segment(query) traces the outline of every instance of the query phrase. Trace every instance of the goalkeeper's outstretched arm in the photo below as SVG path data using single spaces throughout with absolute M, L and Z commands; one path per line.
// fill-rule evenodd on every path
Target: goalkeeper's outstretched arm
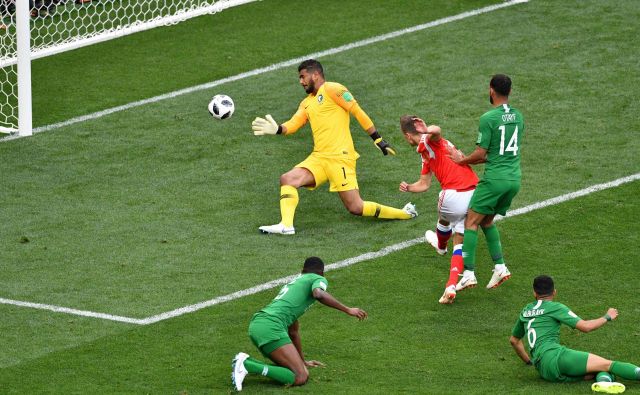
M 286 134 L 286 131 L 284 131 L 282 126 L 277 124 L 277 123 L 270 114 L 268 114 L 264 117 L 266 118 L 256 117 L 252 123 L 252 128 L 254 135 L 258 136 L 265 135 L 269 135 L 282 134 Z
M 303 126 L 308 121 L 303 109 L 299 109 L 290 120 L 282 124 L 277 123 L 269 113 L 264 118 L 256 117 L 252 123 L 252 128 L 254 135 L 258 136 L 267 135 L 273 135 L 280 134 L 285 135 L 294 133 Z
M 389 143 L 382 139 L 380 135 L 377 131 L 373 123 L 370 118 L 358 104 L 357 102 L 352 104 L 349 111 L 354 116 L 361 126 L 372 139 L 377 148 L 381 150 L 381 151 L 385 156 L 389 154 L 396 155 L 396 151 L 391 147 Z

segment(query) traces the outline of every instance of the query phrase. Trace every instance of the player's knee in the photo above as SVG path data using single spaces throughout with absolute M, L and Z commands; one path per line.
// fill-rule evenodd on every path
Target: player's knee
M 346 207 L 349 212 L 350 213 L 357 216 L 362 216 L 363 210 L 363 206 L 362 204 L 352 203 L 347 205 L 346 206 Z
M 298 386 L 306 384 L 306 383 L 308 380 L 308 372 L 306 370 L 298 373 L 296 373 L 295 380 L 293 384 L 293 385 Z
M 286 185 L 292 185 L 292 182 L 293 180 L 290 174 L 289 173 L 285 173 L 280 176 L 280 184 L 281 186 Z
M 464 228 L 467 229 L 472 230 L 476 230 L 476 232 L 478 228 L 478 224 L 468 218 L 465 221 Z

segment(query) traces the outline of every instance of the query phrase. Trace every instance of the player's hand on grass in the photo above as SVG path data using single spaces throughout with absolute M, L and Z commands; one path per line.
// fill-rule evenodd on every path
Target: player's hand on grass
M 399 186 L 399 190 L 403 192 L 409 192 L 409 184 L 403 181 L 402 181 Z
M 606 314 L 612 319 L 610 320 L 614 320 L 617 318 L 618 314 L 618 310 L 614 308 L 609 308 Z
M 273 135 L 278 134 L 279 128 L 278 123 L 274 120 L 270 114 L 266 114 L 265 118 L 257 117 L 253 120 L 252 124 L 252 128 L 254 135 L 258 136 L 267 135 Z
M 349 308 L 347 313 L 351 316 L 358 318 L 361 321 L 367 318 L 368 314 L 363 310 L 359 308 Z
M 323 369 L 326 365 L 323 363 L 319 361 L 315 360 L 309 360 L 304 362 L 306 367 L 323 367 Z

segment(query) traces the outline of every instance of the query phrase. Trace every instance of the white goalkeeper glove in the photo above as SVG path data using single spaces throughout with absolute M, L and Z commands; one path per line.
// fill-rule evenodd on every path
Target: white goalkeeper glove
M 258 136 L 267 135 L 274 135 L 282 133 L 282 129 L 269 113 L 265 118 L 257 117 L 253 120 L 252 124 L 252 128 L 254 135 Z

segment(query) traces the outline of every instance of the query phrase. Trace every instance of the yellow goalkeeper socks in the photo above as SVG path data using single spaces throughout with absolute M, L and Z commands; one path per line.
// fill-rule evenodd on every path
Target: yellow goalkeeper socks
M 413 217 L 404 211 L 400 209 L 382 205 L 377 203 L 368 201 L 363 201 L 363 209 L 362 216 L 369 217 L 374 217 L 382 219 L 409 219 Z
M 299 197 L 297 189 L 295 187 L 287 185 L 282 185 L 280 191 L 280 198 L 281 222 L 285 227 L 293 227 L 293 223 L 294 219 L 295 211 L 299 201 Z

